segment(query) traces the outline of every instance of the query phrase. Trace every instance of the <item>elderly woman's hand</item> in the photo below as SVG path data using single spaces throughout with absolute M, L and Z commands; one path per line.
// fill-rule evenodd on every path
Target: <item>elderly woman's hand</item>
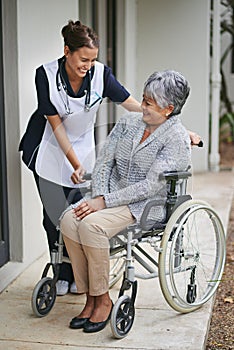
M 101 210 L 105 208 L 106 207 L 104 198 L 103 196 L 99 196 L 99 197 L 94 198 L 81 203 L 77 208 L 73 209 L 74 214 L 77 219 L 81 220 L 88 215 L 99 210 Z

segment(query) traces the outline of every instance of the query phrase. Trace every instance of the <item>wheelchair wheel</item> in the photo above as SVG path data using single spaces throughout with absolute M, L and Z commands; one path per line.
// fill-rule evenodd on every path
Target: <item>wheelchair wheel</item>
M 225 262 L 226 245 L 224 228 L 220 219 L 215 211 L 205 202 L 198 200 L 188 200 L 177 208 L 170 218 L 165 229 L 161 244 L 161 251 L 159 255 L 159 278 L 162 291 L 165 298 L 169 305 L 174 309 L 179 312 L 185 313 L 193 311 L 200 307 L 212 297 L 216 290 L 221 279 Z
M 111 321 L 111 327 L 112 333 L 114 337 L 119 339 L 123 338 L 127 335 L 131 328 L 132 327 L 135 315 L 135 310 L 134 306 L 132 306 L 130 297 L 126 295 L 122 295 L 117 301 L 114 306 L 112 311 L 111 318 L 110 323 Z
M 109 288 L 113 287 L 119 280 L 123 275 L 123 273 L 125 266 L 125 261 L 122 256 L 119 255 L 119 253 L 111 255 L 110 256 L 110 263 L 109 282 Z
M 48 277 L 44 277 L 37 283 L 33 291 L 32 296 L 31 303 L 33 311 L 36 316 L 41 317 L 46 316 L 51 310 L 55 302 L 56 298 L 56 286 L 52 284 L 52 278 Z

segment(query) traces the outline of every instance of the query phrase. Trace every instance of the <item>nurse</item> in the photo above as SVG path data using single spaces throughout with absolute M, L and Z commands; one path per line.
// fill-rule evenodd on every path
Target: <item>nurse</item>
M 95 32 L 90 28 L 84 25 L 79 21 L 74 22 L 70 20 L 62 29 L 61 33 L 64 39 L 64 55 L 60 58 L 45 64 L 37 68 L 35 81 L 38 101 L 38 107 L 31 120 L 24 136 L 21 141 L 19 149 L 23 151 L 23 159 L 29 168 L 33 171 L 37 186 L 43 206 L 43 225 L 47 235 L 50 252 L 56 248 L 55 244 L 58 239 L 58 232 L 56 228 L 59 216 L 63 210 L 70 192 L 76 187 L 82 187 L 84 172 L 92 172 L 95 161 L 95 151 L 94 128 L 96 113 L 103 99 L 107 97 L 112 101 L 121 105 L 129 111 L 140 111 L 140 103 L 134 99 L 126 89 L 117 81 L 109 67 L 97 61 L 99 46 L 99 40 Z M 58 281 L 56 285 L 58 295 L 65 295 L 68 291 L 77 292 L 70 263 L 62 263 Z M 75 202 L 83 196 L 78 192 Z

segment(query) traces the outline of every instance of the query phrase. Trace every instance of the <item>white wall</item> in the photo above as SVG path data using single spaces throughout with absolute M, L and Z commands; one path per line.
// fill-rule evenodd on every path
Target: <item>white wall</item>
M 193 149 L 193 162 L 195 171 L 202 171 L 207 170 L 208 148 L 209 88 L 209 0 L 178 0 L 174 1 L 170 0 L 138 0 L 137 31 L 137 86 L 138 94 L 137 98 L 140 99 L 142 94 L 142 87 L 144 82 L 151 73 L 156 70 L 173 69 L 180 71 L 188 80 L 191 86 L 191 94 L 183 111 L 182 119 L 187 128 L 195 131 L 200 134 L 205 143 L 204 149 Z
M 67 1 L 59 0 L 18 0 L 18 47 L 19 89 L 20 129 L 21 136 L 23 135 L 29 118 L 32 113 L 37 107 L 36 92 L 34 80 L 35 76 L 35 69 L 42 64 L 57 58 L 63 55 L 63 42 L 61 34 L 62 27 L 71 19 L 75 20 L 78 19 L 78 0 L 72 0 Z M 24 250 L 23 257 L 24 261 L 31 261 L 38 257 L 41 253 L 47 249 L 46 236 L 41 224 L 42 216 L 42 209 L 32 173 L 22 163 L 22 202 L 23 224 L 23 238 Z

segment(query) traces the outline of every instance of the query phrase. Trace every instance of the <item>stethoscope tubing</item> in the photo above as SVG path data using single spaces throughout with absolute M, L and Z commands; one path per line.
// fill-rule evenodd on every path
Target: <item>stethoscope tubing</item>
M 68 115 L 73 113 L 70 109 L 68 96 L 68 92 L 67 85 L 64 78 L 62 74 L 62 64 L 64 64 L 65 60 L 64 58 L 59 65 L 59 66 L 58 70 L 56 74 L 56 81 L 57 89 L 60 94 L 62 100 L 66 111 L 67 116 Z M 88 73 L 88 86 L 86 92 L 85 90 L 86 97 L 85 95 L 85 100 L 84 111 L 89 112 L 92 107 L 98 102 L 103 99 L 102 98 L 102 97 L 98 95 L 98 99 L 96 100 L 91 104 L 90 105 L 91 91 L 91 70 L 89 70 Z M 62 87 L 64 89 L 66 96 L 66 102 L 62 96 L 61 91 Z

